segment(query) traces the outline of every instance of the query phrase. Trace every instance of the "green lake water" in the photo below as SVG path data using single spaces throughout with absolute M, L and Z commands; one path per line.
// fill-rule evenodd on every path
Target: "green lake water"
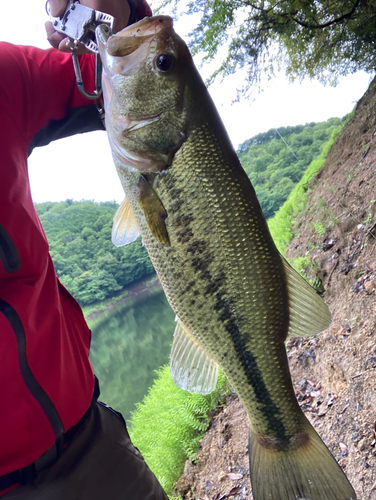
M 121 412 L 127 421 L 137 402 L 141 402 L 155 378 L 155 371 L 161 366 L 169 362 L 169 358 L 175 325 L 174 320 L 175 316 L 162 291 L 130 307 L 126 302 L 110 310 L 103 319 L 92 327 L 92 341 L 90 358 L 99 381 L 101 390 L 100 400 Z

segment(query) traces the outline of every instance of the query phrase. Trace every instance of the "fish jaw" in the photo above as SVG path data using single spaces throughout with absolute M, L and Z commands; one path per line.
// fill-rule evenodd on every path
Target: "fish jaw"
M 125 28 L 121 31 L 112 36 L 109 42 L 109 54 L 113 56 L 125 55 L 125 51 L 131 52 L 132 44 L 136 47 L 142 37 L 153 36 L 162 30 L 172 28 L 173 26 L 173 21 L 171 17 L 167 16 L 155 16 L 151 17 L 145 17 L 140 21 Z
M 157 16 L 153 18 L 147 18 L 110 37 L 107 28 L 100 24 L 96 31 L 99 50 L 103 65 L 103 86 L 106 117 L 106 126 L 111 147 L 115 156 L 126 168 L 143 173 L 152 172 L 161 172 L 170 166 L 176 152 L 187 137 L 187 114 L 184 102 L 186 65 L 181 63 L 182 56 L 192 64 L 190 54 L 184 43 L 175 33 L 172 27 L 172 19 L 166 16 Z M 174 63 L 171 70 L 163 71 L 158 70 L 156 60 L 163 56 Z M 144 81 L 144 85 L 140 85 L 140 81 Z

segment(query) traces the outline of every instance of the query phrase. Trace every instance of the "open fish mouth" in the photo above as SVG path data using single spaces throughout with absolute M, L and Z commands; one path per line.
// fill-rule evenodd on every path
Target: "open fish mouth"
M 146 65 L 150 58 L 151 53 L 154 53 L 156 46 L 155 35 L 139 36 L 120 36 L 123 32 L 117 35 L 109 36 L 109 33 L 105 25 L 100 25 L 96 30 L 96 34 L 99 50 L 104 67 L 107 67 L 112 74 L 119 74 L 123 76 L 131 76 L 136 73 Z
M 108 27 L 104 24 L 99 25 L 96 30 L 96 36 L 103 64 L 108 67 L 112 74 L 120 74 L 123 76 L 130 76 L 136 73 L 149 62 L 153 60 L 158 50 L 172 39 L 173 29 L 173 21 L 171 17 L 167 16 L 156 16 L 151 18 L 147 17 L 138 22 L 134 25 L 129 26 L 114 35 L 110 35 Z M 163 30 L 165 32 L 162 37 L 158 36 Z
M 173 19 L 167 16 L 156 16 L 152 18 L 148 17 L 137 23 L 137 26 L 132 25 L 124 29 L 118 33 L 110 37 L 108 41 L 108 55 L 120 57 L 132 54 L 136 50 L 149 39 L 154 38 L 156 34 L 165 29 L 172 28 L 173 26 Z
M 157 41 L 156 36 L 160 31 L 173 28 L 173 19 L 167 16 L 156 16 L 152 18 L 147 17 L 137 23 L 127 27 L 121 31 L 111 36 L 107 26 L 103 24 L 99 25 L 96 31 L 96 35 L 100 50 L 101 57 L 103 58 L 105 48 L 107 54 L 106 61 L 112 72 L 126 76 L 134 74 L 142 68 L 149 60 L 153 58 L 157 48 Z

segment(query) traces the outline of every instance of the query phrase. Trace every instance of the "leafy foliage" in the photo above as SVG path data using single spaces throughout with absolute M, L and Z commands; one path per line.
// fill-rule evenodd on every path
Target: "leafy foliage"
M 229 389 L 225 376 L 220 372 L 216 389 L 208 396 L 190 393 L 177 388 L 174 384 L 170 374 L 170 369 L 167 364 L 157 372 L 157 378 L 142 403 L 138 404 L 136 411 L 132 414 L 130 434 L 133 442 L 140 450 L 149 466 L 156 476 L 167 493 L 171 492 L 172 487 L 179 477 L 187 459 L 193 460 L 197 452 L 199 441 L 209 424 L 208 412 L 216 408 L 221 398 Z
M 244 142 L 238 147 L 238 155 L 243 166 L 254 187 L 264 214 L 267 219 L 273 216 L 287 199 L 292 189 L 301 178 L 307 167 L 315 158 L 319 156 L 325 144 L 330 138 L 332 133 L 345 119 L 333 118 L 325 122 L 308 124 L 269 130 L 268 132 L 259 134 Z
M 191 0 L 184 2 L 177 0 L 160 0 L 161 10 L 172 5 L 187 4 L 187 12 L 196 14 L 200 19 L 192 33 L 191 47 L 195 53 L 202 51 L 205 55 L 204 61 L 213 59 L 224 46 L 228 46 L 227 54 L 213 77 L 219 74 L 226 76 L 243 67 L 247 69 L 248 89 L 259 81 L 261 73 L 265 71 L 270 76 L 284 61 L 287 74 L 292 78 L 305 76 L 335 83 L 339 76 L 349 74 L 361 69 L 370 72 L 376 67 L 376 4 L 371 0 L 318 0 L 314 1 L 280 0 L 238 0 L 234 1 L 218 0 Z
M 49 202 L 34 204 L 41 221 L 49 243 L 50 251 L 58 277 L 81 305 L 86 305 L 97 301 L 101 301 L 117 292 L 132 282 L 154 272 L 152 265 L 140 238 L 133 243 L 125 247 L 117 248 L 112 244 L 111 237 L 112 220 L 118 204 L 112 202 L 96 203 L 89 201 L 74 202 L 70 199 L 63 202 Z

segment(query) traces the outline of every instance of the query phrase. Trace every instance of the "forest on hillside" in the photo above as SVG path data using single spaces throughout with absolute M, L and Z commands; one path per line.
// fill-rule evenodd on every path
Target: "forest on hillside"
M 140 238 L 126 247 L 115 248 L 111 240 L 112 221 L 118 205 L 114 202 L 95 203 L 91 201 L 74 202 L 70 199 L 63 202 L 49 202 L 34 204 L 41 221 L 49 243 L 50 251 L 57 275 L 65 286 L 81 305 L 85 305 L 106 299 L 131 283 L 140 279 L 145 276 L 154 272 L 151 262 Z
M 112 220 L 118 206 L 115 202 L 96 203 L 92 201 L 77 201 L 68 200 L 60 202 L 47 202 L 35 204 L 50 246 L 50 251 L 58 277 L 70 292 L 82 306 L 103 300 L 112 296 L 130 284 L 154 272 L 152 265 L 140 238 L 128 246 L 117 248 L 112 244 L 111 237 Z M 266 219 L 271 217 L 286 200 L 292 189 L 301 178 L 308 165 L 318 156 L 336 128 L 344 123 L 344 119 L 332 118 L 326 122 L 272 129 L 265 133 L 259 134 L 241 144 L 237 152 L 245 170 L 255 189 Z
M 325 144 L 329 140 L 334 129 L 344 124 L 346 117 L 342 118 L 332 118 L 325 122 L 272 129 L 265 133 L 261 133 L 247 140 L 240 145 L 237 152 L 243 166 L 254 187 L 263 212 L 267 219 L 273 216 L 287 199 L 292 189 L 301 178 L 309 165 L 321 152 Z

